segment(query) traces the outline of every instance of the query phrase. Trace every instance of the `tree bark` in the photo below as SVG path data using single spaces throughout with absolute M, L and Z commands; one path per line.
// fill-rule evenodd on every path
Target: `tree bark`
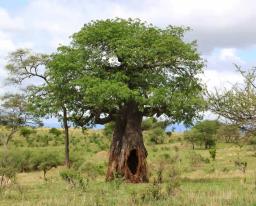
M 128 182 L 135 183 L 148 182 L 147 169 L 147 165 L 146 161 L 147 153 L 143 140 L 141 125 L 143 114 L 139 111 L 138 107 L 134 102 L 130 102 L 123 108 L 121 112 L 117 117 L 115 123 L 115 128 L 113 134 L 113 138 L 110 150 L 108 169 L 107 173 L 106 180 L 112 180 L 117 175 L 121 176 Z
M 64 132 L 64 136 L 65 152 L 65 164 L 69 169 L 70 165 L 70 161 L 69 148 L 69 129 L 67 115 L 67 111 L 65 107 L 63 107 L 63 122 Z

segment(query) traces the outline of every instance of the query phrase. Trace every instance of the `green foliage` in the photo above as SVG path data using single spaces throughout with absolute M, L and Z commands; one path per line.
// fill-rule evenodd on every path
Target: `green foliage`
M 105 123 L 103 132 L 104 136 L 106 136 L 107 138 L 111 138 L 113 134 L 115 124 L 113 123 L 115 122 L 111 122 L 106 124 Z
M 31 114 L 28 110 L 28 104 L 27 100 L 25 96 L 20 94 L 6 94 L 5 96 L 1 97 L 0 114 L 0 125 L 4 125 L 6 129 L 5 133 L 1 133 L 0 139 L 1 143 L 7 146 L 9 142 L 13 137 L 13 135 L 17 132 L 20 127 L 24 127 L 25 126 L 29 123 L 30 124 L 41 125 L 41 123 L 39 119 Z
M 27 151 L 17 150 L 15 151 L 10 151 L 1 155 L 0 158 L 0 166 L 4 168 L 9 168 L 7 167 L 13 168 L 18 172 L 26 172 L 38 170 L 42 170 L 46 173 L 47 171 L 53 167 L 55 167 L 62 164 L 60 157 L 57 153 L 46 152 L 36 151 Z
M 53 136 L 57 136 L 57 137 L 61 135 L 63 133 L 61 131 L 55 128 L 51 128 L 49 131 L 49 133 L 55 135 Z
M 211 148 L 210 150 L 209 148 L 209 153 L 213 161 L 214 159 L 215 161 L 216 155 L 216 148 Z
M 162 128 L 158 127 L 157 127 L 153 129 L 148 133 L 150 134 L 148 134 L 150 142 L 154 144 L 163 144 L 166 138 L 166 134 L 164 130 Z
M 42 155 L 40 155 L 40 159 L 39 159 L 40 161 L 38 165 L 38 169 L 43 170 L 44 174 L 44 178 L 46 181 L 46 175 L 47 171 L 48 171 L 53 168 L 55 167 L 55 168 L 62 163 L 60 161 L 58 158 L 55 154 L 50 153 L 46 153 Z
M 142 121 L 142 126 L 141 124 L 142 130 L 149 130 L 153 128 L 153 124 L 156 122 L 155 118 L 151 118 L 153 117 L 149 118 L 148 118 Z
M 226 89 L 222 90 L 223 92 L 216 91 L 208 94 L 209 109 L 210 109 L 215 113 L 229 120 L 237 125 L 241 126 L 247 129 L 248 132 L 253 132 L 256 128 L 255 121 L 253 117 L 255 116 L 256 98 L 256 89 L 255 85 L 256 77 L 256 72 L 255 68 L 247 70 L 242 70 L 240 66 L 235 65 L 236 69 L 240 74 L 243 80 L 243 84 L 234 84 L 230 89 Z
M 70 169 L 67 169 L 60 172 L 60 174 L 61 178 L 68 183 L 73 187 L 75 188 L 79 188 L 83 190 L 84 191 L 86 191 L 88 186 L 88 179 L 84 178 L 85 177 L 82 177 L 80 173 L 74 170 Z
M 84 162 L 80 165 L 78 170 L 81 172 L 86 173 L 88 177 L 93 178 L 91 179 L 95 179 L 98 176 L 104 175 L 105 173 L 105 165 L 101 163 L 102 164 L 98 164 L 91 162 L 86 161 Z
M 195 128 L 191 128 L 193 129 L 184 132 L 184 139 L 190 143 L 192 144 L 192 148 L 195 149 L 195 144 L 200 143 L 201 133 Z
M 238 141 L 240 137 L 240 130 L 238 126 L 236 125 L 224 125 L 224 124 L 220 126 L 217 131 L 217 137 L 222 140 L 223 140 L 227 143 L 234 143 Z
M 200 133 L 199 140 L 201 144 L 204 144 L 205 148 L 205 149 L 210 148 L 215 146 L 216 142 L 216 134 L 218 129 L 220 125 L 221 124 L 217 121 L 213 120 L 205 120 L 203 121 L 198 123 L 192 128 L 198 129 L 196 130 Z
M 248 143 L 252 145 L 256 145 L 256 136 L 252 135 L 248 137 Z
M 25 127 L 21 127 L 19 132 L 21 136 L 25 137 L 27 139 L 31 134 L 35 133 L 31 128 Z
M 196 50 L 195 42 L 187 43 L 183 40 L 183 35 L 186 29 L 179 27 L 175 27 L 159 28 L 136 19 L 134 20 L 130 19 L 126 20 L 117 18 L 113 19 L 95 21 L 85 24 L 83 28 L 72 36 L 72 44 L 68 47 L 60 47 L 57 53 L 52 56 L 52 60 L 48 64 L 50 77 L 59 83 L 67 82 L 62 91 L 65 96 L 66 104 L 74 113 L 73 121 L 79 125 L 86 125 L 88 122 L 95 123 L 99 122 L 101 113 L 109 117 L 109 121 L 113 120 L 112 116 L 119 114 L 121 110 L 120 105 L 126 105 L 130 102 L 134 102 L 144 116 L 152 116 L 155 114 L 159 115 L 163 113 L 172 118 L 173 121 L 184 121 L 184 123 L 189 124 L 193 118 L 198 116 L 198 112 L 204 105 L 202 94 L 203 88 L 197 75 L 202 72 L 203 62 Z M 85 112 L 80 112 L 90 110 L 91 117 Z M 85 114 L 83 118 L 79 118 L 81 114 Z M 67 88 L 68 92 L 64 92 Z

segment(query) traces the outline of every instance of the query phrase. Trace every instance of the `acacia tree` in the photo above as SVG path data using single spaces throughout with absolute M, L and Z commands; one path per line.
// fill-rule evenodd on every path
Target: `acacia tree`
M 26 91 L 29 98 L 30 109 L 36 116 L 40 117 L 53 116 L 57 117 L 62 124 L 64 129 L 65 155 L 65 163 L 68 167 L 70 166 L 69 143 L 69 125 L 68 123 L 70 118 L 69 116 L 68 101 L 71 96 L 71 92 L 66 88 L 69 88 L 67 81 L 61 81 L 57 81 L 57 80 L 52 73 L 51 76 L 48 67 L 53 60 L 57 58 L 57 54 L 49 55 L 32 53 L 31 51 L 24 49 L 19 49 L 11 53 L 8 58 L 8 63 L 5 68 L 9 71 L 9 77 L 8 79 L 10 83 L 21 84 L 27 84 L 28 86 Z M 68 64 L 73 62 L 66 55 L 66 58 L 61 58 L 61 62 L 55 61 L 56 65 L 58 63 L 63 65 L 67 67 L 67 63 Z
M 221 125 L 217 131 L 217 137 L 223 140 L 227 143 L 237 143 L 240 137 L 240 131 L 238 126 L 236 125 L 228 124 L 225 124 Z
M 208 149 L 214 146 L 215 146 L 216 142 L 216 134 L 218 129 L 220 125 L 220 124 L 218 121 L 214 120 L 205 120 L 200 122 L 199 122 L 192 128 L 195 129 L 196 129 L 198 133 L 196 134 L 199 134 L 198 139 L 202 146 L 203 144 L 206 150 L 207 149 Z
M 0 139 L 6 148 L 7 148 L 8 144 L 13 137 L 14 134 L 22 127 L 26 125 L 42 125 L 41 121 L 33 115 L 32 114 L 28 112 L 28 104 L 26 99 L 24 95 L 20 94 L 7 94 L 2 97 L 1 96 L 0 115 L 0 125 L 2 125 L 6 127 L 6 129 L 1 131 L 0 138 Z
M 169 26 L 163 29 L 137 20 L 113 19 L 115 20 L 94 21 L 85 25 L 81 30 L 72 36 L 71 51 L 78 51 L 78 60 L 82 64 L 75 69 L 69 70 L 69 68 L 58 70 L 65 75 L 70 74 L 79 97 L 74 99 L 74 104 L 79 106 L 74 114 L 79 114 L 79 117 L 74 116 L 76 124 L 88 123 L 103 124 L 113 121 L 115 126 L 113 136 L 106 179 L 111 180 L 117 173 L 123 176 L 128 182 L 148 182 L 146 161 L 147 153 L 143 140 L 141 125 L 143 116 L 147 117 L 164 115 L 171 122 L 183 122 L 189 125 L 194 117 L 198 117 L 198 112 L 204 104 L 202 97 L 203 89 L 198 76 L 202 71 L 203 63 L 197 51 L 195 42 L 187 43 L 183 41 L 183 34 L 187 29 Z
M 195 145 L 200 142 L 200 141 L 202 134 L 195 128 L 191 128 L 193 129 L 184 132 L 184 139 L 190 143 L 191 143 L 193 151 L 195 149 Z
M 235 125 L 245 128 L 247 132 L 251 132 L 255 131 L 256 127 L 255 121 L 256 119 L 256 70 L 254 69 L 246 71 L 243 71 L 240 67 L 236 65 L 236 70 L 240 73 L 244 80 L 243 84 L 234 84 L 231 89 L 225 89 L 221 92 L 216 89 L 215 92 L 208 93 L 209 109 L 215 113 L 223 117 L 230 122 Z

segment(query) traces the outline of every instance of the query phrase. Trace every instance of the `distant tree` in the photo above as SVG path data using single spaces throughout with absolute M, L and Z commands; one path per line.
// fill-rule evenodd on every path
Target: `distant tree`
M 227 143 L 232 143 L 230 142 L 234 143 L 238 141 L 240 137 L 240 128 L 236 125 L 228 125 L 222 124 L 224 125 L 221 125 L 217 131 L 217 136 L 218 138 L 223 140 Z
M 49 153 L 45 153 L 47 154 L 42 154 L 42 156 L 40 160 L 40 162 L 38 166 L 38 170 L 39 169 L 43 170 L 44 178 L 44 180 L 47 180 L 46 175 L 46 174 L 50 169 L 55 168 L 60 164 L 60 162 L 58 158 L 57 159 L 56 155 Z
M 241 75 L 244 81 L 242 84 L 234 84 L 231 89 L 225 89 L 222 91 L 216 89 L 215 92 L 209 92 L 208 95 L 209 109 L 213 112 L 223 117 L 228 120 L 232 123 L 244 128 L 248 132 L 256 132 L 256 68 L 247 71 L 243 71 L 240 67 L 236 65 L 236 69 Z
M 156 127 L 149 131 L 149 138 L 152 143 L 157 144 L 162 144 L 164 143 L 167 136 L 164 130 L 160 127 Z
M 32 128 L 26 127 L 21 127 L 19 131 L 20 135 L 27 139 L 28 139 L 29 136 L 33 133 L 34 133 L 36 132 L 31 129 Z
M 3 131 L 0 133 L 2 142 L 6 147 L 13 136 L 20 128 L 25 126 L 28 125 L 42 125 L 42 123 L 39 119 L 29 112 L 28 105 L 28 103 L 24 95 L 18 94 L 6 94 L 1 98 L 0 113 L 0 124 L 6 127 L 7 130 Z
M 141 126 L 143 131 L 146 130 L 151 130 L 155 128 L 162 128 L 160 129 L 165 130 L 167 126 L 171 123 L 168 119 L 166 120 L 158 120 L 158 119 L 154 117 L 151 117 L 144 119 L 142 122 Z
M 209 151 L 209 153 L 213 161 L 215 161 L 216 157 L 216 148 L 210 148 Z
M 49 131 L 49 133 L 55 135 L 53 136 L 57 136 L 57 137 L 61 135 L 61 131 L 55 128 L 51 128 Z
M 153 127 L 153 125 L 156 121 L 156 119 L 151 117 L 150 118 L 144 119 L 142 122 L 141 127 L 143 131 L 152 129 Z
M 195 128 L 191 128 L 193 129 L 184 132 L 184 139 L 190 143 L 191 143 L 193 150 L 195 149 L 195 145 L 199 143 L 202 138 L 202 134 Z
M 205 120 L 196 124 L 193 128 L 195 128 L 200 134 L 200 138 L 199 140 L 201 144 L 204 144 L 205 149 L 208 149 L 214 146 L 215 146 L 216 142 L 216 134 L 218 129 L 220 125 L 220 124 L 218 121 L 214 120 Z

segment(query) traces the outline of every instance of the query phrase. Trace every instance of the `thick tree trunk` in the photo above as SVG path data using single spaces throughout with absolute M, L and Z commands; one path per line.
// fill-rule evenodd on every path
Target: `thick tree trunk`
M 67 111 L 65 107 L 63 107 L 63 122 L 64 132 L 64 136 L 65 152 L 65 164 L 69 169 L 70 165 L 70 161 L 69 148 L 69 129 L 67 115 Z
M 148 181 L 147 172 L 147 166 L 146 162 L 147 152 L 143 140 L 141 125 L 143 115 L 138 109 L 137 105 L 134 103 L 128 103 L 122 111 L 122 112 L 117 118 L 115 124 L 115 129 L 113 134 L 113 138 L 110 150 L 109 164 L 106 179 L 111 180 L 117 175 L 121 175 L 126 181 L 134 183 L 146 182 Z

